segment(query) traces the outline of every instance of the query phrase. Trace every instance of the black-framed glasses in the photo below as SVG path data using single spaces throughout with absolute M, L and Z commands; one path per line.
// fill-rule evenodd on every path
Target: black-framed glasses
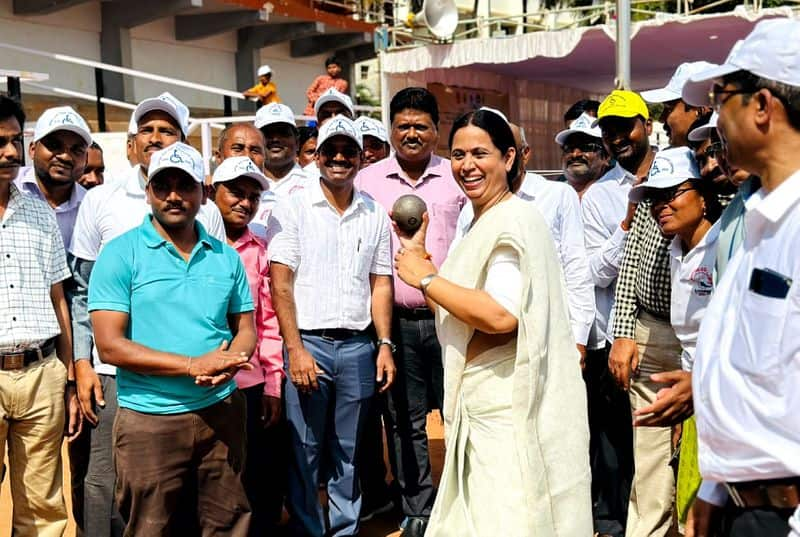
M 714 111 L 719 112 L 722 105 L 735 95 L 742 94 L 751 94 L 757 92 L 757 88 L 743 88 L 724 89 L 724 87 L 718 84 L 714 84 L 708 94 L 709 101 Z M 720 96 L 727 96 L 721 99 Z
M 722 154 L 723 154 L 725 149 L 723 143 L 718 141 L 713 143 L 708 146 L 704 152 L 704 155 L 708 158 L 712 158 L 716 159 Z
M 604 149 L 603 145 L 598 143 L 588 142 L 582 143 L 566 144 L 562 146 L 562 150 L 564 154 L 569 154 L 573 153 L 575 149 L 579 150 L 583 153 L 595 152 L 599 152 Z
M 644 198 L 644 200 L 652 205 L 663 203 L 669 203 L 688 191 L 695 190 L 697 188 L 691 187 L 678 188 L 676 187 L 668 189 L 649 189 Z
M 341 147 L 337 147 L 326 143 L 319 151 L 320 154 L 329 159 L 335 158 L 338 154 L 342 154 L 347 159 L 352 159 L 359 155 L 361 151 L 354 145 L 352 146 L 348 145 Z

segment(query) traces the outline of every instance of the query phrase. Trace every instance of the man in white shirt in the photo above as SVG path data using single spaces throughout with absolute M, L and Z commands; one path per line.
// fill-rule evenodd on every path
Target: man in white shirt
M 526 172 L 525 167 L 530 156 L 530 150 L 522 130 L 516 125 L 510 124 L 520 156 L 518 174 L 513 186 L 513 191 L 521 198 L 531 202 L 543 215 L 550 228 L 563 269 L 572 329 L 582 362 L 585 358 L 587 340 L 594 318 L 594 289 L 589 271 L 584 243 L 579 201 L 576 193 L 571 187 L 561 182 L 549 181 L 543 177 L 532 172 Z M 453 244 L 467 233 L 474 217 L 472 206 L 468 203 L 464 205 L 459 215 L 456 230 L 456 237 Z
M 395 373 L 390 336 L 392 309 L 392 274 L 389 217 L 380 205 L 352 187 L 361 164 L 361 138 L 350 119 L 337 115 L 320 128 L 317 153 L 320 177 L 305 189 L 279 201 L 273 213 L 275 232 L 269 245 L 274 306 L 285 345 L 285 360 L 288 380 L 285 391 L 287 418 L 291 433 L 294 462 L 290 467 L 288 504 L 293 532 L 312 537 L 357 535 L 361 500 L 355 461 L 359 438 L 377 382 L 382 393 L 392 385 Z M 322 475 L 327 482 L 329 534 L 318 499 L 318 484 Z M 375 359 L 376 345 L 367 329 L 372 323 L 378 336 L 377 363 Z M 322 461 L 329 461 L 331 466 L 320 471 Z
M 92 535 L 120 535 L 124 526 L 112 504 L 115 478 L 111 458 L 112 427 L 116 410 L 116 368 L 101 362 L 93 345 L 92 329 L 87 309 L 87 293 L 90 274 L 101 249 L 113 239 L 138 226 L 151 211 L 144 195 L 152 153 L 185 139 L 188 126 L 189 109 L 167 92 L 157 97 L 143 100 L 137 107 L 132 117 L 138 128 L 132 140 L 132 149 L 138 162 L 121 181 L 99 186 L 86 193 L 80 208 L 69 248 L 71 266 L 76 286 L 71 302 L 71 309 L 76 376 L 79 381 L 79 399 L 85 417 L 94 427 L 91 432 L 91 446 L 85 490 L 85 532 Z M 219 211 L 213 203 L 205 203 L 201 208 L 197 218 L 215 238 L 225 242 L 224 226 Z
M 337 115 L 342 115 L 352 120 L 355 120 L 355 112 L 351 98 L 347 95 L 339 91 L 334 88 L 330 88 L 320 96 L 314 105 L 314 109 L 317 122 L 317 128 L 321 128 L 328 120 Z M 302 169 L 313 178 L 317 176 L 318 172 L 318 162 L 315 160 Z
M 711 104 L 719 114 L 717 131 L 727 146 L 730 164 L 761 176 L 762 187 L 746 201 L 745 240 L 730 261 L 710 303 L 699 332 L 693 375 L 694 407 L 697 421 L 700 472 L 704 480 L 695 505 L 695 535 L 711 535 L 715 529 L 708 524 L 715 510 L 711 505 L 726 506 L 721 532 L 725 535 L 794 536 L 800 534 L 800 391 L 800 284 L 800 170 L 800 41 L 800 22 L 792 19 L 775 19 L 759 22 L 743 42 L 733 48 L 723 66 L 692 76 L 683 91 L 685 101 L 696 104 Z
M 271 213 L 276 202 L 294 192 L 305 188 L 309 180 L 309 176 L 296 162 L 298 134 L 293 111 L 288 106 L 278 103 L 271 103 L 260 108 L 256 115 L 254 126 L 262 132 L 264 139 L 264 171 L 271 188 L 263 191 L 259 209 L 249 228 L 260 237 L 265 238 L 267 234 L 266 227 Z
M 592 499 L 595 531 L 604 535 L 623 536 L 626 523 L 628 502 L 633 471 L 632 434 L 630 407 L 627 395 L 616 387 L 609 373 L 607 363 L 610 344 L 606 337 L 608 321 L 614 299 L 614 289 L 626 235 L 620 225 L 625 216 L 628 205 L 627 193 L 636 179 L 617 164 L 609 170 L 608 154 L 602 143 L 602 132 L 589 114 L 581 114 L 569 127 L 556 135 L 555 141 L 563 150 L 562 162 L 567 182 L 581 194 L 581 213 L 586 251 L 595 297 L 595 316 L 588 339 L 584 375 L 589 403 L 590 457 L 592 476 Z

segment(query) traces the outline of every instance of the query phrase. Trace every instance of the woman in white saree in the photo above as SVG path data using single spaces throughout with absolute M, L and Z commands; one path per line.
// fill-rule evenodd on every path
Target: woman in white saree
M 427 219 L 413 237 L 400 236 L 402 247 L 396 256 L 397 275 L 410 285 L 422 289 L 436 316 L 437 334 L 442 345 L 445 373 L 445 465 L 426 537 L 533 537 L 548 536 L 587 537 L 592 535 L 586 396 L 576 349 L 570 329 L 560 265 L 548 227 L 534 206 L 511 194 L 508 183 L 517 165 L 512 131 L 502 114 L 485 108 L 460 116 L 449 135 L 453 176 L 473 204 L 476 220 L 437 271 L 424 250 Z

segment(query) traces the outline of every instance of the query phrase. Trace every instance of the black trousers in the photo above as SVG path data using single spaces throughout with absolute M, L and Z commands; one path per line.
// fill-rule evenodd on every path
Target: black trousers
M 787 537 L 790 530 L 788 519 L 792 516 L 794 509 L 759 508 L 749 509 L 737 508 L 730 502 L 726 507 L 722 527 L 722 536 L 729 537 Z
M 617 537 L 624 536 L 633 471 L 633 449 L 631 409 L 628 394 L 617 387 L 608 369 L 609 345 L 605 349 L 587 350 L 586 367 L 583 374 L 587 389 L 588 411 L 590 434 L 590 464 L 592 475 L 592 492 L 593 517 L 596 532 Z

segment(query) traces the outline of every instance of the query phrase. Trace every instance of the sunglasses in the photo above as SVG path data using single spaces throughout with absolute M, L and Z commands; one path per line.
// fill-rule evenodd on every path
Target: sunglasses
M 359 155 L 360 151 L 359 148 L 348 145 L 342 147 L 338 147 L 327 144 L 319 150 L 319 153 L 327 159 L 332 159 L 341 154 L 347 159 L 352 159 Z
M 562 145 L 562 150 L 564 154 L 571 154 L 577 149 L 582 153 L 599 152 L 603 150 L 603 146 L 601 144 L 589 142 L 583 142 L 585 143 L 568 144 Z
M 693 187 L 689 187 L 679 188 L 676 187 L 668 189 L 649 189 L 643 200 L 651 205 L 666 203 L 669 203 L 688 191 L 697 190 Z

